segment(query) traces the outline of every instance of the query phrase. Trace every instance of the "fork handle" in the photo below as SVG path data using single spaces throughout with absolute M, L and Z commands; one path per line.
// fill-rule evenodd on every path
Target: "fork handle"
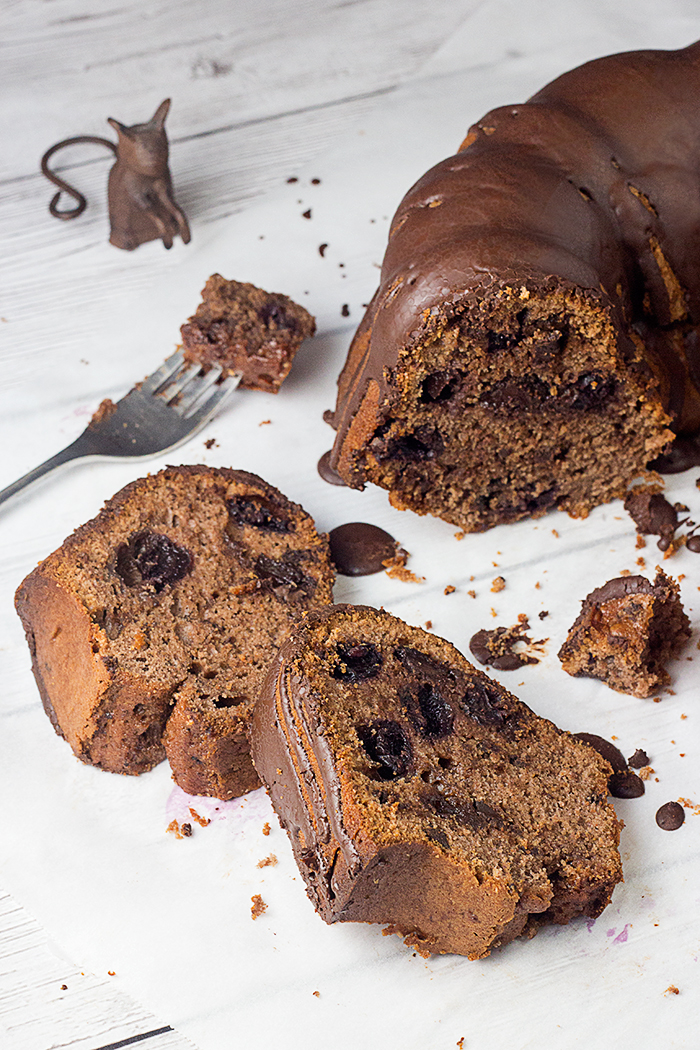
M 60 466 L 75 459 L 96 454 L 97 450 L 91 438 L 90 431 L 86 431 L 67 447 L 38 466 L 7 487 L 0 491 L 0 505 L 24 488 Z

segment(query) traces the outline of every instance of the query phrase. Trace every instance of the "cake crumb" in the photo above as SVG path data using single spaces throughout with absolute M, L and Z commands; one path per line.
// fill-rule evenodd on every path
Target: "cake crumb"
M 470 589 L 467 593 L 471 598 L 476 599 L 477 595 L 475 590 Z
M 642 780 L 647 780 L 651 776 L 655 774 L 655 770 L 649 765 L 639 768 L 638 774 Z
M 455 586 L 450 584 L 451 585 L 447 585 L 444 589 L 444 595 L 448 595 L 455 592 L 456 589 Z
M 541 610 L 538 614 L 538 618 L 541 620 L 549 616 L 549 611 L 547 610 Z
M 272 419 L 265 419 L 258 424 L 259 426 L 270 425 L 272 421 L 270 420 Z
M 407 560 L 410 555 L 404 548 L 398 547 L 393 557 L 382 561 L 382 566 L 385 568 L 387 576 L 393 579 L 398 579 L 404 582 L 424 582 L 425 578 L 418 576 L 406 567 Z
M 211 822 L 210 818 L 203 817 L 198 814 L 193 808 L 189 807 L 189 812 L 194 820 L 198 824 L 202 827 L 208 826 Z
M 60 986 L 60 990 L 63 991 L 67 990 L 68 988 L 69 987 L 65 984 L 63 984 Z
M 431 620 L 426 620 L 424 626 L 427 630 L 432 630 L 433 628 L 433 624 Z
M 107 972 L 109 976 L 115 976 L 116 974 L 116 972 L 112 970 L 107 971 Z
M 559 538 L 560 534 L 559 533 L 556 529 L 552 529 L 551 532 L 551 533 L 555 538 Z
M 463 540 L 466 534 L 464 531 L 459 531 L 454 534 L 455 539 L 459 541 Z
M 320 993 L 318 990 L 314 990 L 312 994 L 316 997 L 320 997 Z
M 461 1037 L 457 1042 L 456 1044 L 459 1049 L 460 1050 L 464 1050 L 464 1037 Z
M 498 576 L 492 580 L 491 592 L 497 593 L 505 589 L 506 585 L 506 580 L 502 576 Z
M 191 837 L 193 833 L 192 825 L 188 822 L 183 822 L 180 827 L 181 837 Z
M 270 866 L 276 866 L 278 862 L 277 858 L 275 854 L 270 854 L 270 855 L 257 862 L 257 867 L 261 869 Z
M 166 833 L 174 833 L 177 839 L 181 839 L 183 836 L 179 823 L 175 818 L 170 823 L 166 829 Z
M 638 533 L 636 539 L 635 547 L 638 549 L 643 549 L 646 545 L 646 541 L 644 537 L 641 533 Z
M 674 985 L 671 985 L 665 990 L 664 995 L 672 994 L 677 995 L 681 993 L 678 987 Z
M 267 905 L 259 894 L 256 894 L 251 897 L 251 917 L 254 921 L 267 910 Z
M 646 568 L 646 561 L 644 557 L 641 556 L 636 559 L 636 563 L 639 567 L 643 569 Z
M 695 804 L 690 799 L 682 797 L 677 798 L 677 802 L 685 808 L 690 810 L 696 815 L 700 815 L 700 805 Z
M 269 836 L 271 832 L 271 828 L 270 823 L 266 821 L 263 826 L 262 830 L 262 834 L 265 836 Z
M 217 444 L 216 439 L 212 437 L 208 439 L 204 442 L 204 447 L 210 450 Z

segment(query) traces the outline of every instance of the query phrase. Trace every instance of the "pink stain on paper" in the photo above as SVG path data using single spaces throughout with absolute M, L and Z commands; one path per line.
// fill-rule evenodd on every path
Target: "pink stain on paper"
M 628 931 L 631 925 L 630 923 L 627 923 L 621 932 L 615 936 L 617 929 L 613 928 L 607 930 L 607 937 L 614 937 L 613 943 L 625 943 L 628 939 Z

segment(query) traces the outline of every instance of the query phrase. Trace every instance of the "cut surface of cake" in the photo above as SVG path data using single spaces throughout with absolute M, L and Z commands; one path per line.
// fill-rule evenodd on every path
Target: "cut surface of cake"
M 141 774 L 168 756 L 178 784 L 189 793 L 231 798 L 260 785 L 249 757 L 248 721 L 266 667 L 291 623 L 305 611 L 331 601 L 333 577 L 326 536 L 318 536 L 310 516 L 255 474 L 224 468 L 182 465 L 130 483 L 107 503 L 97 517 L 80 528 L 23 581 L 15 599 L 29 642 L 35 676 L 47 714 L 81 761 L 118 773 Z
M 573 676 L 598 678 L 615 690 L 644 698 L 671 681 L 665 665 L 672 657 L 676 656 L 690 637 L 690 623 L 681 602 L 678 584 L 658 568 L 653 583 L 639 574 L 616 578 L 591 592 L 583 602 L 581 610 L 558 654 L 564 670 Z
M 700 43 L 677 51 L 639 51 L 597 59 L 556 79 L 525 103 L 495 109 L 471 128 L 458 153 L 433 167 L 407 194 L 393 219 L 378 289 L 355 336 L 340 378 L 336 408 L 330 419 L 337 432 L 330 463 L 347 484 L 360 489 L 368 481 L 386 488 L 395 507 L 436 515 L 470 532 L 558 509 L 583 517 L 596 505 L 621 495 L 677 434 L 692 434 L 700 428 L 700 203 L 696 185 L 700 156 Z
M 622 876 L 618 847 L 620 826 L 607 799 L 608 762 L 540 716 L 472 665 L 449 643 L 384 612 L 365 607 L 340 605 L 307 617 L 293 628 L 271 666 L 253 717 L 251 741 L 254 762 L 290 841 L 310 897 L 325 922 L 360 921 L 386 924 L 420 954 L 453 953 L 479 958 L 516 937 L 533 935 L 542 923 L 567 923 L 578 915 L 598 915 Z
M 195 313 L 181 328 L 185 359 L 208 365 L 220 365 L 226 374 L 241 372 L 240 387 L 276 394 L 292 366 L 294 357 L 302 341 L 315 333 L 315 319 L 302 307 L 285 295 L 268 292 L 249 283 L 227 280 L 217 273 L 208 279 L 202 292 L 202 300 Z

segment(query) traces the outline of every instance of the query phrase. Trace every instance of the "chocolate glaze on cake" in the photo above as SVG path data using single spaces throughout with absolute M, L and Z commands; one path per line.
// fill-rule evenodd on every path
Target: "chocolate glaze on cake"
M 495 109 L 471 128 L 459 152 L 431 169 L 407 194 L 393 219 L 379 287 L 356 334 L 340 379 L 333 424 L 337 430 L 331 463 L 349 485 L 360 489 L 368 480 L 387 488 L 393 505 L 439 516 L 472 532 L 560 507 L 577 516 L 618 495 L 667 447 L 674 432 L 685 436 L 700 428 L 700 197 L 696 189 L 700 162 L 700 42 L 678 51 L 639 51 L 592 61 L 558 78 L 525 103 Z
M 544 922 L 567 923 L 577 915 L 599 915 L 622 875 L 618 850 L 619 824 L 606 798 L 610 766 L 592 749 L 557 729 L 464 659 L 449 643 L 375 609 L 340 605 L 309 616 L 295 626 L 270 667 L 252 721 L 252 753 L 256 767 L 287 833 L 310 897 L 324 920 L 386 923 L 420 954 L 453 952 L 477 959 L 518 936 L 532 936 Z

